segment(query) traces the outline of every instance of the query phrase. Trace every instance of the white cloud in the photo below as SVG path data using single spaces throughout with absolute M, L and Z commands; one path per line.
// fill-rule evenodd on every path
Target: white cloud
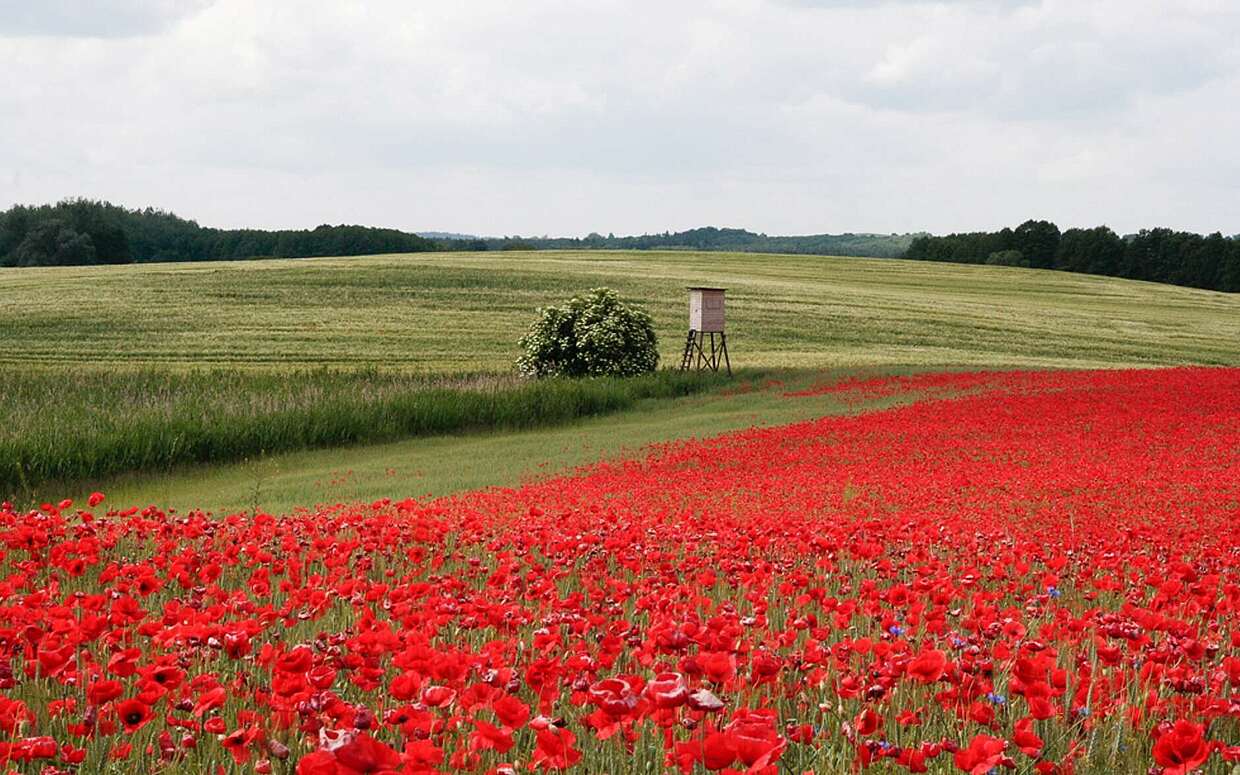
M 0 92 L 0 205 L 80 194 L 168 207 L 211 224 L 278 226 L 354 221 L 414 228 L 497 233 L 629 232 L 710 224 L 747 226 L 769 232 L 982 228 L 1046 216 L 1065 224 L 1110 223 L 1121 231 L 1152 224 L 1234 232 L 1240 152 L 1231 141 L 1240 89 L 1240 13 L 1231 2 L 1188 0 L 1171 9 L 1156 0 L 1044 0 L 1040 2 L 705 2 L 502 0 L 340 3 L 323 0 L 218 0 L 211 4 L 132 1 L 112 7 L 144 10 L 146 22 L 46 22 L 40 35 L 12 35 L 10 9 L 0 4 L 0 61 L 13 86 Z
M 0 0 L 0 36 L 28 36 L 101 38 L 124 37 L 154 33 L 208 6 L 214 0 Z

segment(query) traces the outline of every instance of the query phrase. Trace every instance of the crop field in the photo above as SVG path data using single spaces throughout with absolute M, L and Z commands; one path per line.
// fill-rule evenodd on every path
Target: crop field
M 865 369 L 875 372 L 992 367 L 1076 368 L 1184 364 L 1240 364 L 1240 298 L 1226 294 L 1053 272 L 870 259 L 676 252 L 525 253 L 521 252 L 34 269 L 0 272 L 0 366 L 0 496 L 36 502 L 120 476 L 181 477 L 189 465 L 232 463 L 249 467 L 279 454 L 467 431 L 547 427 L 636 406 L 638 402 L 716 388 L 715 384 L 660 377 L 647 386 L 523 386 L 512 374 L 518 339 L 536 310 L 599 284 L 613 287 L 654 314 L 665 364 L 675 364 L 685 327 L 685 284 L 729 286 L 729 328 L 733 358 L 750 381 L 779 368 L 782 380 L 810 379 L 818 369 Z M 446 481 L 384 477 L 376 489 L 407 486 L 410 492 L 442 492 Z M 352 469 L 350 452 L 332 459 L 312 480 L 337 480 Z M 799 419 L 769 400 L 755 409 L 754 422 Z M 215 505 L 239 502 L 236 486 Z M 242 484 L 258 493 L 263 473 Z M 297 502 L 293 491 L 274 501 L 280 506 Z M 705 403 L 684 403 L 681 411 L 694 411 Z
M 421 254 L 351 258 L 36 269 L 0 273 L 0 297 L 5 307 L 0 363 L 22 370 L 40 366 L 305 368 L 310 366 L 365 367 L 444 373 L 508 372 L 517 354 L 515 341 L 531 323 L 534 310 L 596 286 L 610 286 L 654 315 L 665 364 L 676 360 L 686 329 L 686 284 L 727 286 L 730 340 L 738 362 L 748 366 L 806 368 L 876 365 L 915 367 L 1095 367 L 1194 363 L 1240 365 L 1240 296 L 1057 272 L 874 259 L 669 252 L 522 252 L 489 254 Z
M 602 463 L 514 487 L 476 490 L 438 499 L 390 498 L 304 510 L 223 517 L 117 504 L 97 493 L 89 502 L 0 511 L 0 756 L 20 772 L 299 773 L 759 773 L 913 772 L 1140 773 L 1232 772 L 1240 757 L 1240 368 L 1177 368 L 1153 370 L 1017 371 L 822 380 L 775 394 L 790 405 L 829 397 L 862 412 L 655 446 L 639 457 Z

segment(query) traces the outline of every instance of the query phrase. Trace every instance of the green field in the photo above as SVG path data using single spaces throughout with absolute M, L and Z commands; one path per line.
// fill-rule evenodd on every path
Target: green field
M 728 286 L 729 341 L 734 364 L 747 370 L 780 368 L 782 381 L 807 381 L 820 369 L 901 371 L 942 368 L 1147 366 L 1184 363 L 1240 364 L 1240 296 L 1138 282 L 1044 271 L 876 259 L 678 252 L 521 252 L 32 269 L 0 271 L 0 301 L 5 311 L 0 339 L 0 449 L 24 470 L 19 495 L 49 497 L 78 488 L 105 486 L 133 501 L 148 499 L 218 508 L 283 507 L 315 500 L 448 491 L 516 480 L 531 471 L 581 463 L 643 443 L 801 417 L 834 409 L 780 399 L 775 392 L 676 399 L 688 390 L 627 391 L 623 400 L 593 394 L 526 417 L 513 414 L 512 395 L 525 390 L 511 375 L 517 340 L 540 307 L 601 284 L 646 307 L 655 318 L 665 365 L 676 362 L 686 323 L 685 285 Z M 604 419 L 546 431 L 582 416 L 636 408 Z M 481 430 L 544 427 L 543 431 L 478 436 Z M 237 461 L 212 468 L 183 467 L 201 461 Z M 355 445 L 283 456 L 274 452 Z M 137 471 L 117 482 L 103 477 Z
M 0 362 L 8 367 L 157 365 L 179 367 L 217 365 L 275 368 L 312 365 L 373 366 L 423 372 L 471 372 L 509 369 L 517 353 L 515 342 L 532 319 L 534 309 L 593 286 L 608 286 L 645 305 L 655 318 L 665 361 L 675 358 L 686 327 L 685 284 L 728 286 L 729 339 L 736 362 L 746 365 L 806 368 L 876 364 L 939 366 L 1025 365 L 1038 367 L 1240 362 L 1240 296 L 1161 285 L 1045 271 L 872 259 L 676 252 L 523 252 L 491 254 L 421 254 L 337 259 L 309 259 L 32 269 L 0 272 L 0 298 L 5 310 Z
M 0 499 L 34 500 L 57 497 L 64 487 L 131 472 L 164 472 L 188 464 L 229 462 L 263 457 L 274 452 L 374 443 L 430 435 L 545 427 L 634 407 L 640 401 L 690 395 L 725 384 L 724 377 L 666 370 L 633 378 L 524 380 L 517 375 L 421 375 L 392 371 L 348 371 L 290 369 L 286 371 L 196 370 L 85 370 L 70 375 L 54 369 L 30 371 L 18 379 L 0 381 L 0 405 L 6 408 L 0 430 Z
M 702 438 L 759 425 L 780 424 L 886 405 L 901 399 L 887 398 L 861 406 L 843 403 L 836 395 L 788 398 L 784 392 L 853 372 L 845 369 L 836 373 L 772 372 L 756 380 L 740 379 L 738 391 L 718 391 L 672 399 L 647 399 L 618 414 L 588 417 L 556 426 L 531 429 L 430 436 L 340 449 L 316 449 L 269 456 L 232 464 L 189 467 L 159 476 L 141 475 L 115 478 L 105 486 L 112 504 L 159 504 L 182 510 L 198 508 L 219 513 L 258 509 L 280 514 L 301 506 L 393 498 L 437 496 L 496 485 L 506 486 L 601 460 L 629 456 L 649 444 L 688 438 Z M 94 488 L 68 492 L 80 502 Z

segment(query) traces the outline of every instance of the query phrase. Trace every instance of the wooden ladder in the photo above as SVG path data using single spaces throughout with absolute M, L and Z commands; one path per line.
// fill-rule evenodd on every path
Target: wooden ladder
M 683 371 L 690 369 L 692 365 L 695 346 L 696 331 L 690 330 L 688 334 L 684 350 L 680 369 Z

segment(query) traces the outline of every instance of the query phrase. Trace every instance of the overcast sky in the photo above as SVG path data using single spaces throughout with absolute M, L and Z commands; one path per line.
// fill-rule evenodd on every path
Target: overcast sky
M 86 195 L 132 206 L 156 205 L 215 226 L 301 227 L 343 222 L 488 234 L 637 233 L 712 224 L 776 233 L 991 229 L 1039 216 L 1066 226 L 1105 223 L 1122 232 L 1159 224 L 1199 231 L 1240 232 L 1240 6 L 1236 0 L 889 0 L 574 0 L 0 0 L 0 207 Z

